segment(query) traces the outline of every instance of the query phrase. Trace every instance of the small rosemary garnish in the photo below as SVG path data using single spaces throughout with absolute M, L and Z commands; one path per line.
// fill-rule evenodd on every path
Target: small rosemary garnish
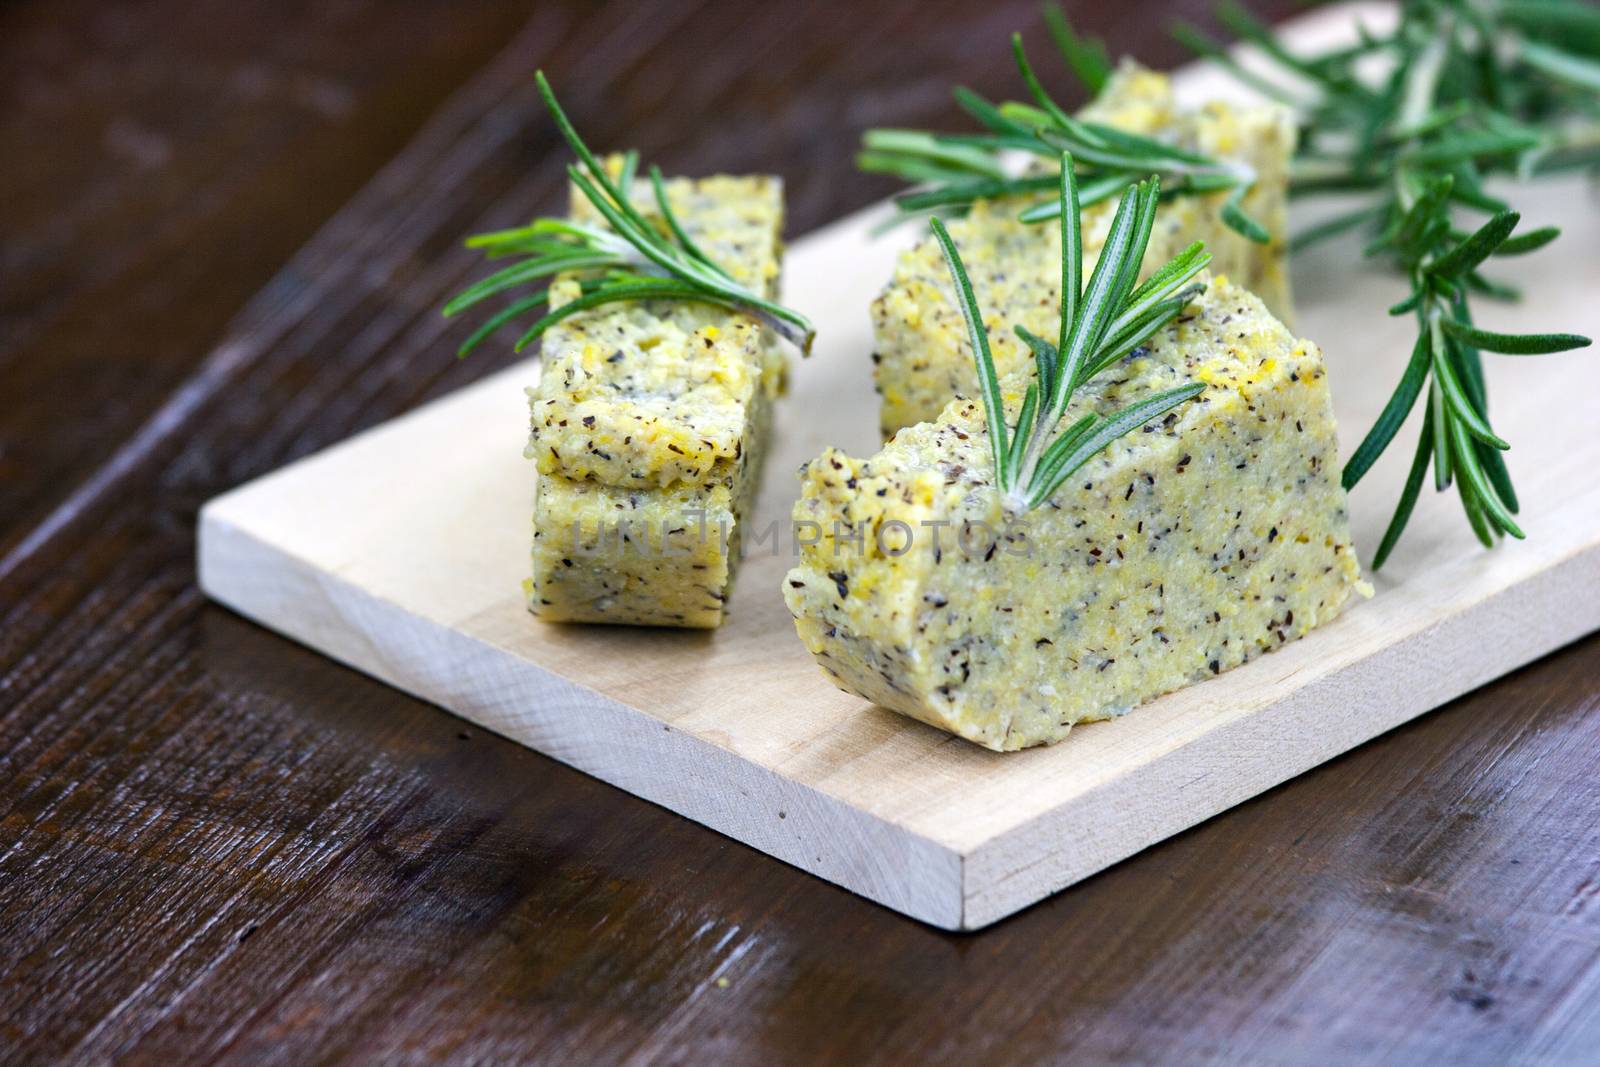
M 1007 510 L 1020 514 L 1047 501 L 1067 478 L 1112 442 L 1204 391 L 1202 382 L 1156 393 L 1111 415 L 1086 414 L 1058 435 L 1054 434 L 1077 388 L 1147 340 L 1176 316 L 1205 286 L 1192 281 L 1212 260 L 1198 241 L 1134 288 L 1149 239 L 1160 191 L 1158 177 L 1140 182 L 1123 194 L 1093 273 L 1084 286 L 1079 191 L 1072 158 L 1064 152 L 1059 158 L 1057 207 L 1062 243 L 1061 327 L 1054 344 L 1017 325 L 1014 332 L 1032 349 L 1038 380 L 1028 385 L 1015 427 L 1007 429 L 1001 391 L 981 313 L 960 255 L 940 218 L 930 222 L 947 262 L 973 350 L 994 462 L 996 484 Z
M 1137 181 L 1154 174 L 1166 180 L 1165 195 L 1201 194 L 1232 190 L 1222 205 L 1222 219 L 1229 227 L 1260 243 L 1270 240 L 1266 229 L 1243 210 L 1242 201 L 1257 175 L 1242 162 L 1219 160 L 1151 138 L 1072 117 L 1049 95 L 1028 60 L 1020 34 L 1012 34 L 1014 59 L 1033 103 L 1011 101 L 995 104 L 963 86 L 953 90 L 957 104 L 983 128 L 982 133 L 946 134 L 894 129 L 867 130 L 856 164 L 864 171 L 889 174 L 917 184 L 894 198 L 900 220 L 939 210 L 965 212 L 976 199 L 1045 193 L 1057 184 L 1054 175 L 1030 168 L 1018 175 L 1007 159 L 1008 152 L 1030 155 L 1053 167 L 1063 152 L 1072 155 L 1082 183 L 1080 202 L 1086 206 L 1117 196 Z M 1058 10 L 1048 9 L 1051 32 L 1069 64 L 1094 88 L 1102 87 L 1110 72 L 1101 46 L 1078 40 Z M 1058 209 L 1055 198 L 1027 207 L 1020 218 L 1034 223 L 1054 216 Z
M 543 217 L 526 226 L 472 236 L 466 246 L 482 249 L 487 260 L 517 255 L 518 261 L 469 286 L 444 305 L 444 314 L 450 317 L 500 293 L 564 273 L 580 277 L 580 295 L 548 311 L 519 337 L 515 349 L 520 351 L 548 329 L 572 314 L 617 301 L 668 300 L 700 302 L 756 315 L 807 354 L 816 330 L 803 314 L 751 291 L 710 258 L 686 232 L 670 205 L 659 167 L 649 167 L 649 180 L 660 222 L 652 222 L 631 205 L 629 195 L 639 163 L 637 153 L 625 153 L 619 176 L 614 179 L 583 142 L 557 100 L 542 71 L 536 74 L 537 87 L 578 162 L 567 165 L 568 177 L 609 226 Z M 457 355 L 465 356 L 503 325 L 548 303 L 548 287 L 520 298 L 487 319 L 462 344 Z
M 1364 254 L 1388 258 L 1410 281 L 1410 294 L 1389 312 L 1415 315 L 1418 336 L 1397 388 L 1342 473 L 1345 488 L 1354 487 L 1391 442 L 1418 398 L 1426 391 L 1427 405 L 1409 476 L 1372 565 L 1383 565 L 1412 514 L 1430 459 L 1438 491 L 1456 485 L 1468 523 L 1486 547 L 1501 533 L 1520 538 L 1517 497 L 1501 453 L 1510 446 L 1491 428 L 1480 351 L 1526 355 L 1563 351 L 1588 345 L 1590 339 L 1562 332 L 1503 336 L 1474 325 L 1473 298 L 1516 299 L 1517 292 L 1479 273 L 1487 258 L 1531 252 L 1559 236 L 1550 226 L 1513 236 L 1520 215 L 1483 184 L 1491 175 L 1519 179 L 1600 164 L 1600 8 L 1568 0 L 1407 0 L 1394 29 L 1382 34 L 1363 27 L 1357 43 L 1314 55 L 1294 55 L 1267 28 L 1234 3 L 1218 10 L 1223 25 L 1251 44 L 1286 77 L 1265 77 L 1235 62 L 1223 47 L 1190 26 L 1178 26 L 1180 39 L 1262 93 L 1296 109 L 1304 129 L 1291 180 L 1291 194 L 1352 193 L 1363 202 L 1296 236 L 1291 246 L 1299 248 L 1352 229 L 1369 228 L 1374 235 Z M 1476 213 L 1487 221 L 1460 226 L 1461 213 Z

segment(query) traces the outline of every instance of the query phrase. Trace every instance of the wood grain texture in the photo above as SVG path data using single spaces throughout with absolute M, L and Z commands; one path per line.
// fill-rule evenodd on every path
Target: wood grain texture
M 269 281 L 282 259 L 237 255 L 196 227 L 190 253 L 212 265 L 178 287 L 191 311 L 154 316 L 141 286 L 107 281 L 74 314 L 139 325 L 65 363 L 33 333 L 0 332 L 0 364 L 34 363 L 30 395 L 0 387 L 0 481 L 33 502 L 0 518 L 0 1048 L 8 1062 L 398 1059 L 602 1061 L 1076 1059 L 1083 1062 L 1584 1062 L 1599 1038 L 1600 934 L 1595 922 L 1599 640 L 1573 646 L 1107 872 L 973 939 L 936 933 L 419 703 L 204 604 L 192 586 L 193 516 L 199 500 L 482 375 L 495 358 L 463 366 L 382 339 L 433 321 L 409 282 L 508 188 L 542 208 L 561 202 L 543 128 L 527 98 L 488 175 L 463 168 L 460 217 L 386 229 L 368 274 L 345 267 L 340 248 L 378 223 L 430 156 L 408 150 L 213 346 L 242 294 Z M 889 191 L 846 168 L 858 124 L 955 122 L 943 92 L 953 79 L 996 93 L 1011 82 L 1004 55 L 976 44 L 1027 23 L 1034 5 L 706 6 L 697 16 L 717 23 L 687 54 L 636 37 L 677 5 L 573 5 L 550 44 L 625 39 L 610 107 L 587 101 L 579 116 L 598 138 L 638 140 L 674 165 L 712 153 L 720 166 L 769 166 L 805 186 L 794 226 L 800 232 Z M 6 136 L 119 75 L 99 72 L 77 8 L 38 3 L 0 11 L 0 49 L 42 37 L 66 89 L 13 96 L 14 74 L 46 68 L 4 61 Z M 159 71 L 191 70 L 196 93 L 220 89 L 217 34 L 171 34 L 180 17 L 224 30 L 241 6 L 116 6 L 130 64 L 171 38 Z M 289 183 L 287 166 L 257 188 L 217 195 L 240 234 L 299 242 L 338 188 Z M 301 154 L 348 175 L 377 166 L 418 120 L 399 110 L 362 116 Z M 110 258 L 143 256 L 154 208 L 132 203 L 114 239 L 77 231 L 61 243 L 69 287 Z M 1076 18 L 1160 63 L 1177 57 L 1155 31 L 1179 6 L 1082 7 Z M 104 115 L 52 124 L 39 154 L 98 159 Z M 259 5 L 249 41 L 266 50 L 305 42 L 293 7 Z M 441 101 L 449 79 L 395 44 L 373 62 Z M 0 168 L 5 263 L 26 254 L 14 191 L 36 164 Z M 390 13 L 345 4 L 339 46 L 353 53 Z M 250 342 L 291 298 L 301 323 L 288 350 Z M 38 190 L 39 218 L 77 207 L 79 188 L 53 181 Z M 502 99 L 481 80 L 441 116 L 455 122 Z M 694 83 L 699 108 L 653 106 L 662 78 Z M 214 128 L 246 144 L 263 115 L 225 108 Z M 118 357 L 150 365 L 92 391 Z M 483 75 L 505 93 L 527 72 L 505 65 Z M 701 122 L 705 109 L 738 117 L 732 137 Z M 174 143 L 174 162 L 210 158 L 203 146 Z M 481 38 L 475 64 L 505 42 Z

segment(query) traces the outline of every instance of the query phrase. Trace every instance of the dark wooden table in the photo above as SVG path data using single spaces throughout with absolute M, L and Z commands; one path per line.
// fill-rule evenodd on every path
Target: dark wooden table
M 559 204 L 562 156 L 528 89 L 543 63 L 596 144 L 637 144 L 669 169 L 775 170 L 788 178 L 795 234 L 891 190 L 849 166 L 863 126 L 953 123 L 949 83 L 1009 91 L 1005 33 L 1037 25 L 1033 3 L 672 4 L 326 3 L 59 0 L 0 8 L 0 1005 L 0 1061 L 276 1060 L 1004 1060 L 1075 1057 L 1089 1062 L 1600 1063 L 1600 638 L 1581 642 L 978 935 L 952 936 L 920 926 L 354 674 L 204 602 L 193 583 L 194 512 L 204 498 L 504 365 L 503 349 L 457 365 L 434 308 L 471 267 L 460 234 Z M 1158 30 L 1183 4 L 1082 4 L 1077 19 L 1160 65 L 1180 58 Z

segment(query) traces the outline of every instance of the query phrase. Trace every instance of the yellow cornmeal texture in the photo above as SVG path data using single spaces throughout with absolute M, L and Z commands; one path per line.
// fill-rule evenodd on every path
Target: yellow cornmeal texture
M 753 497 L 768 436 L 771 403 L 783 391 L 785 363 L 773 332 L 754 318 L 694 303 L 655 301 L 611 305 L 572 316 L 544 335 L 541 383 L 529 392 L 532 431 L 527 453 L 538 465 L 529 602 L 532 612 L 549 621 L 718 627 L 738 556 L 739 526 Z M 669 182 L 668 200 L 695 242 L 744 284 L 765 295 L 776 294 L 781 252 L 782 195 L 775 177 L 717 177 Z M 552 290 L 552 306 L 577 296 L 577 281 L 562 278 Z M 573 214 L 594 221 L 591 205 L 575 194 Z M 633 198 L 641 208 L 651 199 L 642 191 Z
M 1274 235 L 1269 245 L 1256 244 L 1222 224 L 1220 210 L 1227 193 L 1172 198 L 1160 208 L 1143 265 L 1148 273 L 1197 240 L 1204 240 L 1213 256 L 1212 268 L 1261 296 L 1274 314 L 1288 316 L 1290 301 L 1282 240 L 1286 231 L 1287 175 L 1296 132 L 1289 112 L 1270 106 L 1241 108 L 1215 102 L 1195 111 L 1179 111 L 1168 78 L 1125 61 L 1083 117 L 1107 125 L 1169 141 L 1252 168 L 1258 177 L 1244 207 Z M 900 256 L 893 279 L 872 306 L 877 387 L 881 395 L 881 427 L 885 438 L 904 426 L 934 418 L 956 393 L 974 393 L 976 382 L 964 330 L 942 254 L 931 235 Z M 1008 198 L 977 202 L 965 217 L 949 220 L 948 229 L 963 258 L 991 333 L 994 360 L 1002 375 L 1029 364 L 1032 356 L 1011 331 L 1015 323 L 1052 339 L 1059 329 L 1060 236 L 1058 223 L 1024 224 L 1016 216 L 1032 199 Z M 1114 214 L 1115 200 L 1085 208 L 1082 227 L 1087 271 L 1099 254 Z
M 1110 718 L 1163 693 L 1238 665 L 1334 618 L 1359 580 L 1336 455 L 1335 428 L 1322 356 L 1314 343 L 1296 340 L 1251 294 L 1219 277 L 1185 314 L 1135 353 L 1080 389 L 1062 424 L 1197 380 L 1208 386 L 1195 400 L 1110 445 L 1040 506 L 1009 525 L 1000 509 L 981 404 L 958 397 L 935 420 L 902 430 L 874 457 L 859 460 L 831 450 L 806 466 L 794 518 L 809 544 L 784 584 L 787 601 L 806 646 L 839 687 L 992 749 L 1011 750 L 1061 740 L 1075 723 Z M 1013 421 L 1028 378 L 1017 374 L 1002 385 Z

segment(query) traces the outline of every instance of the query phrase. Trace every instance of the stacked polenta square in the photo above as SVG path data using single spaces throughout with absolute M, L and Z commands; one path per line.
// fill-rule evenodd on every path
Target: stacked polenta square
M 786 363 L 775 332 L 756 318 L 696 301 L 644 301 L 610 304 L 573 314 L 544 335 L 542 379 L 529 393 L 531 432 L 527 453 L 537 464 L 531 579 L 527 586 L 530 610 L 546 620 L 706 628 L 720 625 L 738 557 L 741 529 L 754 493 L 767 443 L 772 403 L 783 390 Z M 774 296 L 779 276 L 783 206 L 781 183 L 774 177 L 715 177 L 667 182 L 667 195 L 674 214 L 700 248 L 753 293 Z M 580 281 L 564 278 L 551 288 L 552 308 L 578 297 Z M 593 219 L 590 203 L 574 193 L 573 217 Z

